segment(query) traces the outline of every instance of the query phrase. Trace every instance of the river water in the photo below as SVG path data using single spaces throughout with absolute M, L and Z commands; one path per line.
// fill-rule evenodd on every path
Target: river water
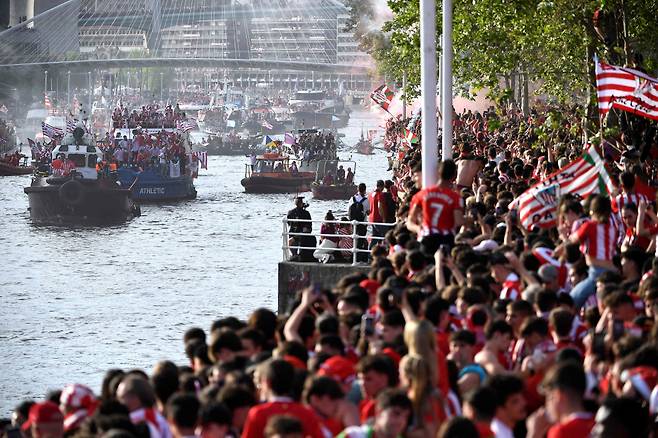
M 115 367 L 126 369 L 140 368 L 149 371 L 157 360 L 170 359 L 180 364 L 185 363 L 182 340 L 183 331 L 192 325 L 208 329 L 213 320 L 232 315 L 243 318 L 259 306 L 277 310 L 277 264 L 282 258 L 282 219 L 293 204 L 291 195 L 253 195 L 244 193 L 240 181 L 244 173 L 245 157 L 209 157 L 209 170 L 202 170 L 196 184 L 198 195 L 196 200 L 174 204 L 142 206 L 142 216 L 124 225 L 107 228 L 69 228 L 31 226 L 24 189 L 31 177 L 1 177 L 0 182 L 0 243 L 3 273 L 0 277 L 0 416 L 7 416 L 12 408 L 25 398 L 42 398 L 48 390 L 70 383 L 83 383 L 98 391 L 105 370 Z M 357 164 L 356 181 L 367 183 L 370 190 L 376 180 L 387 178 L 385 153 L 379 150 L 372 156 L 352 155 Z M 355 145 L 362 130 L 378 128 L 378 117 L 366 112 L 354 112 L 348 127 L 342 130 L 346 144 Z M 314 219 L 322 219 L 327 210 L 346 211 L 347 201 L 314 201 L 308 192 L 309 210 Z M 340 159 L 349 159 L 351 153 L 340 153 Z

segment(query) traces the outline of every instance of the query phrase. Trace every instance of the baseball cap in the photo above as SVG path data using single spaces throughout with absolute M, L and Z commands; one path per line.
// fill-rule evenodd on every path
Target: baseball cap
M 32 424 L 39 423 L 52 423 L 59 422 L 63 423 L 64 416 L 60 411 L 58 405 L 50 401 L 40 403 L 36 403 L 30 408 L 27 421 L 20 428 L 25 431 L 29 430 Z
M 559 273 L 557 268 L 554 265 L 546 264 L 539 267 L 538 274 L 542 282 L 546 283 L 554 281 L 558 278 Z
M 349 384 L 355 380 L 356 374 L 356 370 L 354 364 L 347 359 L 341 356 L 332 356 L 320 365 L 320 369 L 318 371 L 318 375 L 332 377 L 340 383 Z
M 491 239 L 487 239 L 482 241 L 472 249 L 477 252 L 491 251 L 496 251 L 499 247 L 498 243 L 495 240 Z

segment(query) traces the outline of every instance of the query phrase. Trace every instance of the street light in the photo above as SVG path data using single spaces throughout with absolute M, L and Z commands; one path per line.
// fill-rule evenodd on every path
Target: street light
M 44 96 L 47 95 L 48 87 L 47 83 L 48 81 L 48 71 L 46 70 L 44 70 Z
M 160 102 L 162 106 L 163 104 L 163 72 L 160 72 Z

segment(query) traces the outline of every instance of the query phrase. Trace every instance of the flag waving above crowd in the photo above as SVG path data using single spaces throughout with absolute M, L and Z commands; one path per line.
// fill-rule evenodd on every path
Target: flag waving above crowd
M 387 85 L 383 84 L 373 91 L 370 96 L 372 100 L 376 103 L 386 111 L 388 112 L 388 109 L 393 98 L 395 93 L 390 89 Z
M 558 201 L 563 194 L 569 194 L 577 196 L 583 199 L 594 193 L 610 194 L 613 190 L 614 186 L 605 168 L 602 160 L 595 148 L 591 146 L 582 157 L 576 160 L 528 189 L 510 204 L 510 209 L 514 208 L 518 210 L 519 222 L 524 228 L 529 229 L 532 225 L 544 228 L 557 226 L 557 213 Z
M 605 116 L 611 108 L 615 108 L 651 119 L 658 120 L 658 80 L 634 69 L 609 65 L 595 58 L 597 93 L 598 104 L 601 117 Z

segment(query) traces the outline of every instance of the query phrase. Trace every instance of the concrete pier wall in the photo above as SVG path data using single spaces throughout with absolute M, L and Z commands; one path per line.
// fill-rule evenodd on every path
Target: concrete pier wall
M 288 312 L 297 292 L 307 287 L 316 283 L 320 283 L 322 287 L 331 288 L 344 276 L 356 272 L 361 272 L 366 273 L 370 270 L 369 266 L 355 266 L 344 264 L 328 264 L 312 263 L 290 262 L 280 262 L 278 266 L 278 313 Z

